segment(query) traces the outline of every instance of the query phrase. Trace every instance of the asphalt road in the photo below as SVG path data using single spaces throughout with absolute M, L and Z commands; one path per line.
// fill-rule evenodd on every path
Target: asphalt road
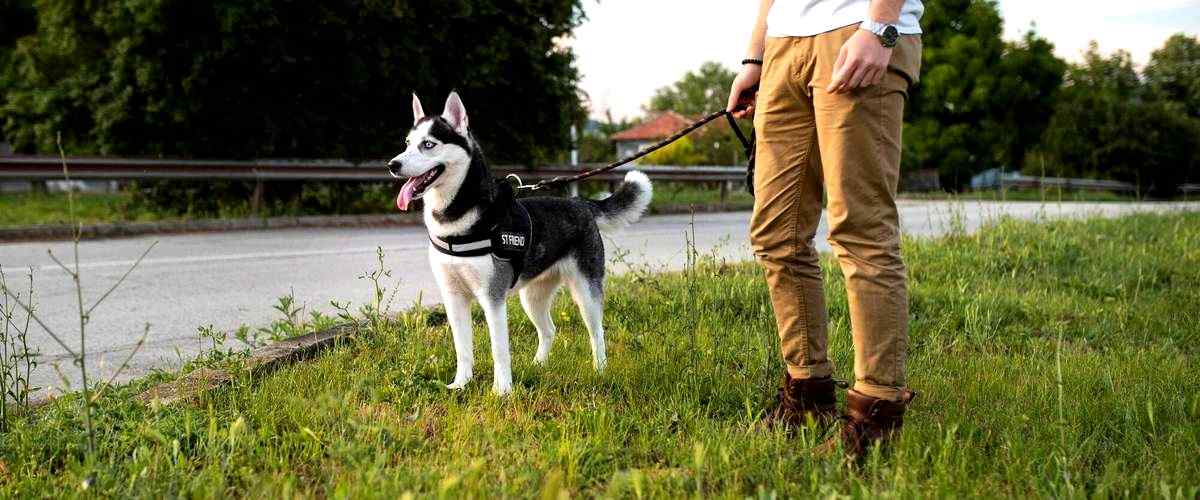
M 279 296 L 290 294 L 308 308 L 331 312 L 330 299 L 365 304 L 373 294 L 369 283 L 358 277 L 376 268 L 376 249 L 382 247 L 393 277 L 400 280 L 394 308 L 403 308 L 419 299 L 433 304 L 439 296 L 426 261 L 426 236 L 422 227 L 361 229 L 306 229 L 157 236 L 83 242 L 80 246 L 80 264 L 85 302 L 92 304 L 155 240 L 159 243 L 127 281 L 95 310 L 88 325 L 88 363 L 107 377 L 126 357 L 149 323 L 148 339 L 121 378 L 137 377 L 155 368 L 171 368 L 196 355 L 201 345 L 196 329 L 207 324 L 230 332 L 241 325 L 263 326 L 279 315 L 271 308 Z M 1140 211 L 1200 210 L 1200 204 L 932 202 L 904 202 L 901 207 L 902 229 L 908 235 L 935 236 L 960 223 L 970 231 L 1003 214 L 1023 218 L 1099 215 L 1110 216 Z M 64 262 L 70 262 L 73 250 L 68 242 L 0 244 L 0 262 L 13 286 L 23 286 L 25 269 L 34 268 L 38 312 L 50 328 L 65 337 L 73 349 L 78 345 L 78 321 L 75 291 L 70 279 L 47 254 L 47 249 Z M 620 247 L 624 262 L 676 269 L 684 263 L 685 235 L 692 221 L 691 215 L 648 217 L 609 240 L 609 256 Z M 732 259 L 749 259 L 747 224 L 748 212 L 696 214 L 694 232 L 698 249 Z M 64 384 L 52 365 L 56 364 L 75 388 L 79 378 L 64 350 L 36 325 L 29 336 L 41 355 L 32 382 L 46 391 L 61 390 Z M 824 252 L 828 250 L 823 223 L 817 241 Z

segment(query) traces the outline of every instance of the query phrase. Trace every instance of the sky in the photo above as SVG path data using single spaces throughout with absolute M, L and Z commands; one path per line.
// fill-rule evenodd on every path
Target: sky
M 732 68 L 743 58 L 758 0 L 583 0 L 587 18 L 568 43 L 575 49 L 582 77 L 581 86 L 592 101 L 591 115 L 600 118 L 610 111 L 615 118 L 638 116 L 655 89 L 671 84 L 688 71 L 696 69 L 705 61 L 716 60 Z M 1098 40 L 1102 54 L 1120 49 L 1129 51 L 1137 65 L 1143 65 L 1171 34 L 1183 32 L 1193 35 L 1200 33 L 1200 0 L 999 0 L 998 4 L 1005 23 L 1005 39 L 1016 40 L 1031 27 L 1056 45 L 1056 54 L 1070 61 L 1078 61 L 1091 40 Z

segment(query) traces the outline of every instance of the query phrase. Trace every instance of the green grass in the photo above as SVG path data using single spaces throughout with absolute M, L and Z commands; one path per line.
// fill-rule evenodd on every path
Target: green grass
M 937 192 L 929 193 L 901 193 L 901 198 L 917 200 L 941 200 L 948 199 L 959 200 L 1002 201 L 1034 201 L 1057 202 L 1124 202 L 1137 201 L 1136 196 L 1105 191 L 1068 191 L 1056 188 L 1048 188 L 1044 190 L 1032 189 L 1006 189 L 1002 191 L 997 189 L 956 193 Z
M 671 183 L 659 183 L 654 186 L 655 193 L 650 208 L 653 212 L 656 208 L 675 207 L 681 207 L 689 205 L 701 205 L 716 204 L 721 202 L 719 190 L 700 187 L 695 185 Z M 749 208 L 753 206 L 753 197 L 742 187 L 736 187 L 728 192 L 725 200 L 725 204 Z
M 170 220 L 184 220 L 215 217 L 226 218 L 252 217 L 249 206 L 246 202 L 233 203 L 221 208 L 217 214 L 202 214 L 198 216 L 180 215 L 156 209 L 144 203 L 134 203 L 130 192 L 101 194 L 76 194 L 76 208 L 78 219 L 83 224 Z M 25 193 L 21 194 L 0 194 L 0 227 L 69 223 L 66 193 Z M 368 194 L 371 203 L 363 203 L 337 210 L 311 200 L 301 200 L 286 204 L 276 204 L 265 207 L 262 216 L 293 216 L 329 214 L 396 214 L 388 192 L 381 195 L 373 188 Z M 664 183 L 655 186 L 656 194 L 650 208 L 651 212 L 684 210 L 690 205 L 704 206 L 721 203 L 719 191 L 683 184 Z M 726 200 L 727 205 L 741 209 L 750 209 L 754 199 L 741 188 L 730 192 Z
M 41 224 L 64 224 L 69 222 L 67 197 L 65 193 L 24 193 L 22 194 L 0 194 L 0 226 L 17 226 Z M 86 224 L 126 221 L 145 221 L 161 219 L 165 217 L 152 211 L 134 209 L 129 206 L 129 195 L 125 193 L 113 193 L 111 194 L 80 194 L 76 196 L 76 214 L 79 221 Z
M 14 423 L 14 431 L 0 439 L 0 497 L 84 495 L 116 496 L 395 497 L 409 490 L 423 496 L 496 496 L 723 497 L 894 496 L 899 497 L 1026 496 L 1197 498 L 1200 481 L 1200 213 L 1038 224 L 1007 220 L 973 235 L 958 233 L 937 241 L 908 241 L 905 248 L 911 279 L 910 384 L 921 393 L 910 410 L 903 435 L 889 455 L 874 455 L 860 471 L 810 451 L 824 435 L 807 433 L 793 439 L 754 425 L 769 403 L 781 369 L 770 307 L 758 268 L 704 259 L 689 272 L 656 275 L 634 272 L 610 280 L 606 315 L 610 366 L 604 374 L 592 373 L 583 328 L 570 302 L 561 296 L 553 313 L 560 331 L 548 368 L 532 364 L 536 334 L 515 303 L 510 304 L 516 392 L 506 400 L 490 395 L 490 358 L 482 322 L 476 319 L 476 379 L 466 392 L 450 393 L 443 386 L 454 374 L 454 356 L 444 318 L 428 311 L 409 311 L 388 327 L 362 335 L 314 360 L 254 379 L 243 376 L 232 386 L 177 407 L 146 408 L 130 400 L 149 380 L 107 394 L 96 412 L 99 452 L 88 457 L 72 397 Z M 826 263 L 831 313 L 831 350 L 841 378 L 852 377 L 847 306 L 837 268 Z

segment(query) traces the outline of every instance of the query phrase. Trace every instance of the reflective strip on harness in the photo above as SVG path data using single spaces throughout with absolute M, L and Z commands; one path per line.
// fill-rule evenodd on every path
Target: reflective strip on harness
M 461 254 L 468 253 L 472 255 L 481 255 L 484 253 L 489 253 L 492 246 L 492 242 L 490 238 L 471 242 L 454 244 L 445 242 L 435 237 L 430 236 L 430 241 L 440 250 L 450 255 L 468 256 Z M 480 252 L 483 250 L 490 250 L 487 252 Z
M 532 223 L 528 212 L 523 204 L 515 200 L 512 186 L 501 179 L 497 184 L 497 193 L 493 202 L 485 211 L 481 223 L 477 223 L 468 234 L 443 237 L 428 235 L 434 249 L 443 254 L 460 257 L 479 257 L 490 254 L 494 259 L 507 263 L 512 269 L 512 280 L 510 288 L 516 284 L 525 267 L 525 261 L 534 240 Z

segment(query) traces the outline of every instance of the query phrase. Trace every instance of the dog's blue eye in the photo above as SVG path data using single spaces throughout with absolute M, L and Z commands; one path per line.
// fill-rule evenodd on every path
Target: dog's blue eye
M 428 150 L 432 149 L 437 145 L 431 141 L 423 141 L 421 145 L 421 149 Z

